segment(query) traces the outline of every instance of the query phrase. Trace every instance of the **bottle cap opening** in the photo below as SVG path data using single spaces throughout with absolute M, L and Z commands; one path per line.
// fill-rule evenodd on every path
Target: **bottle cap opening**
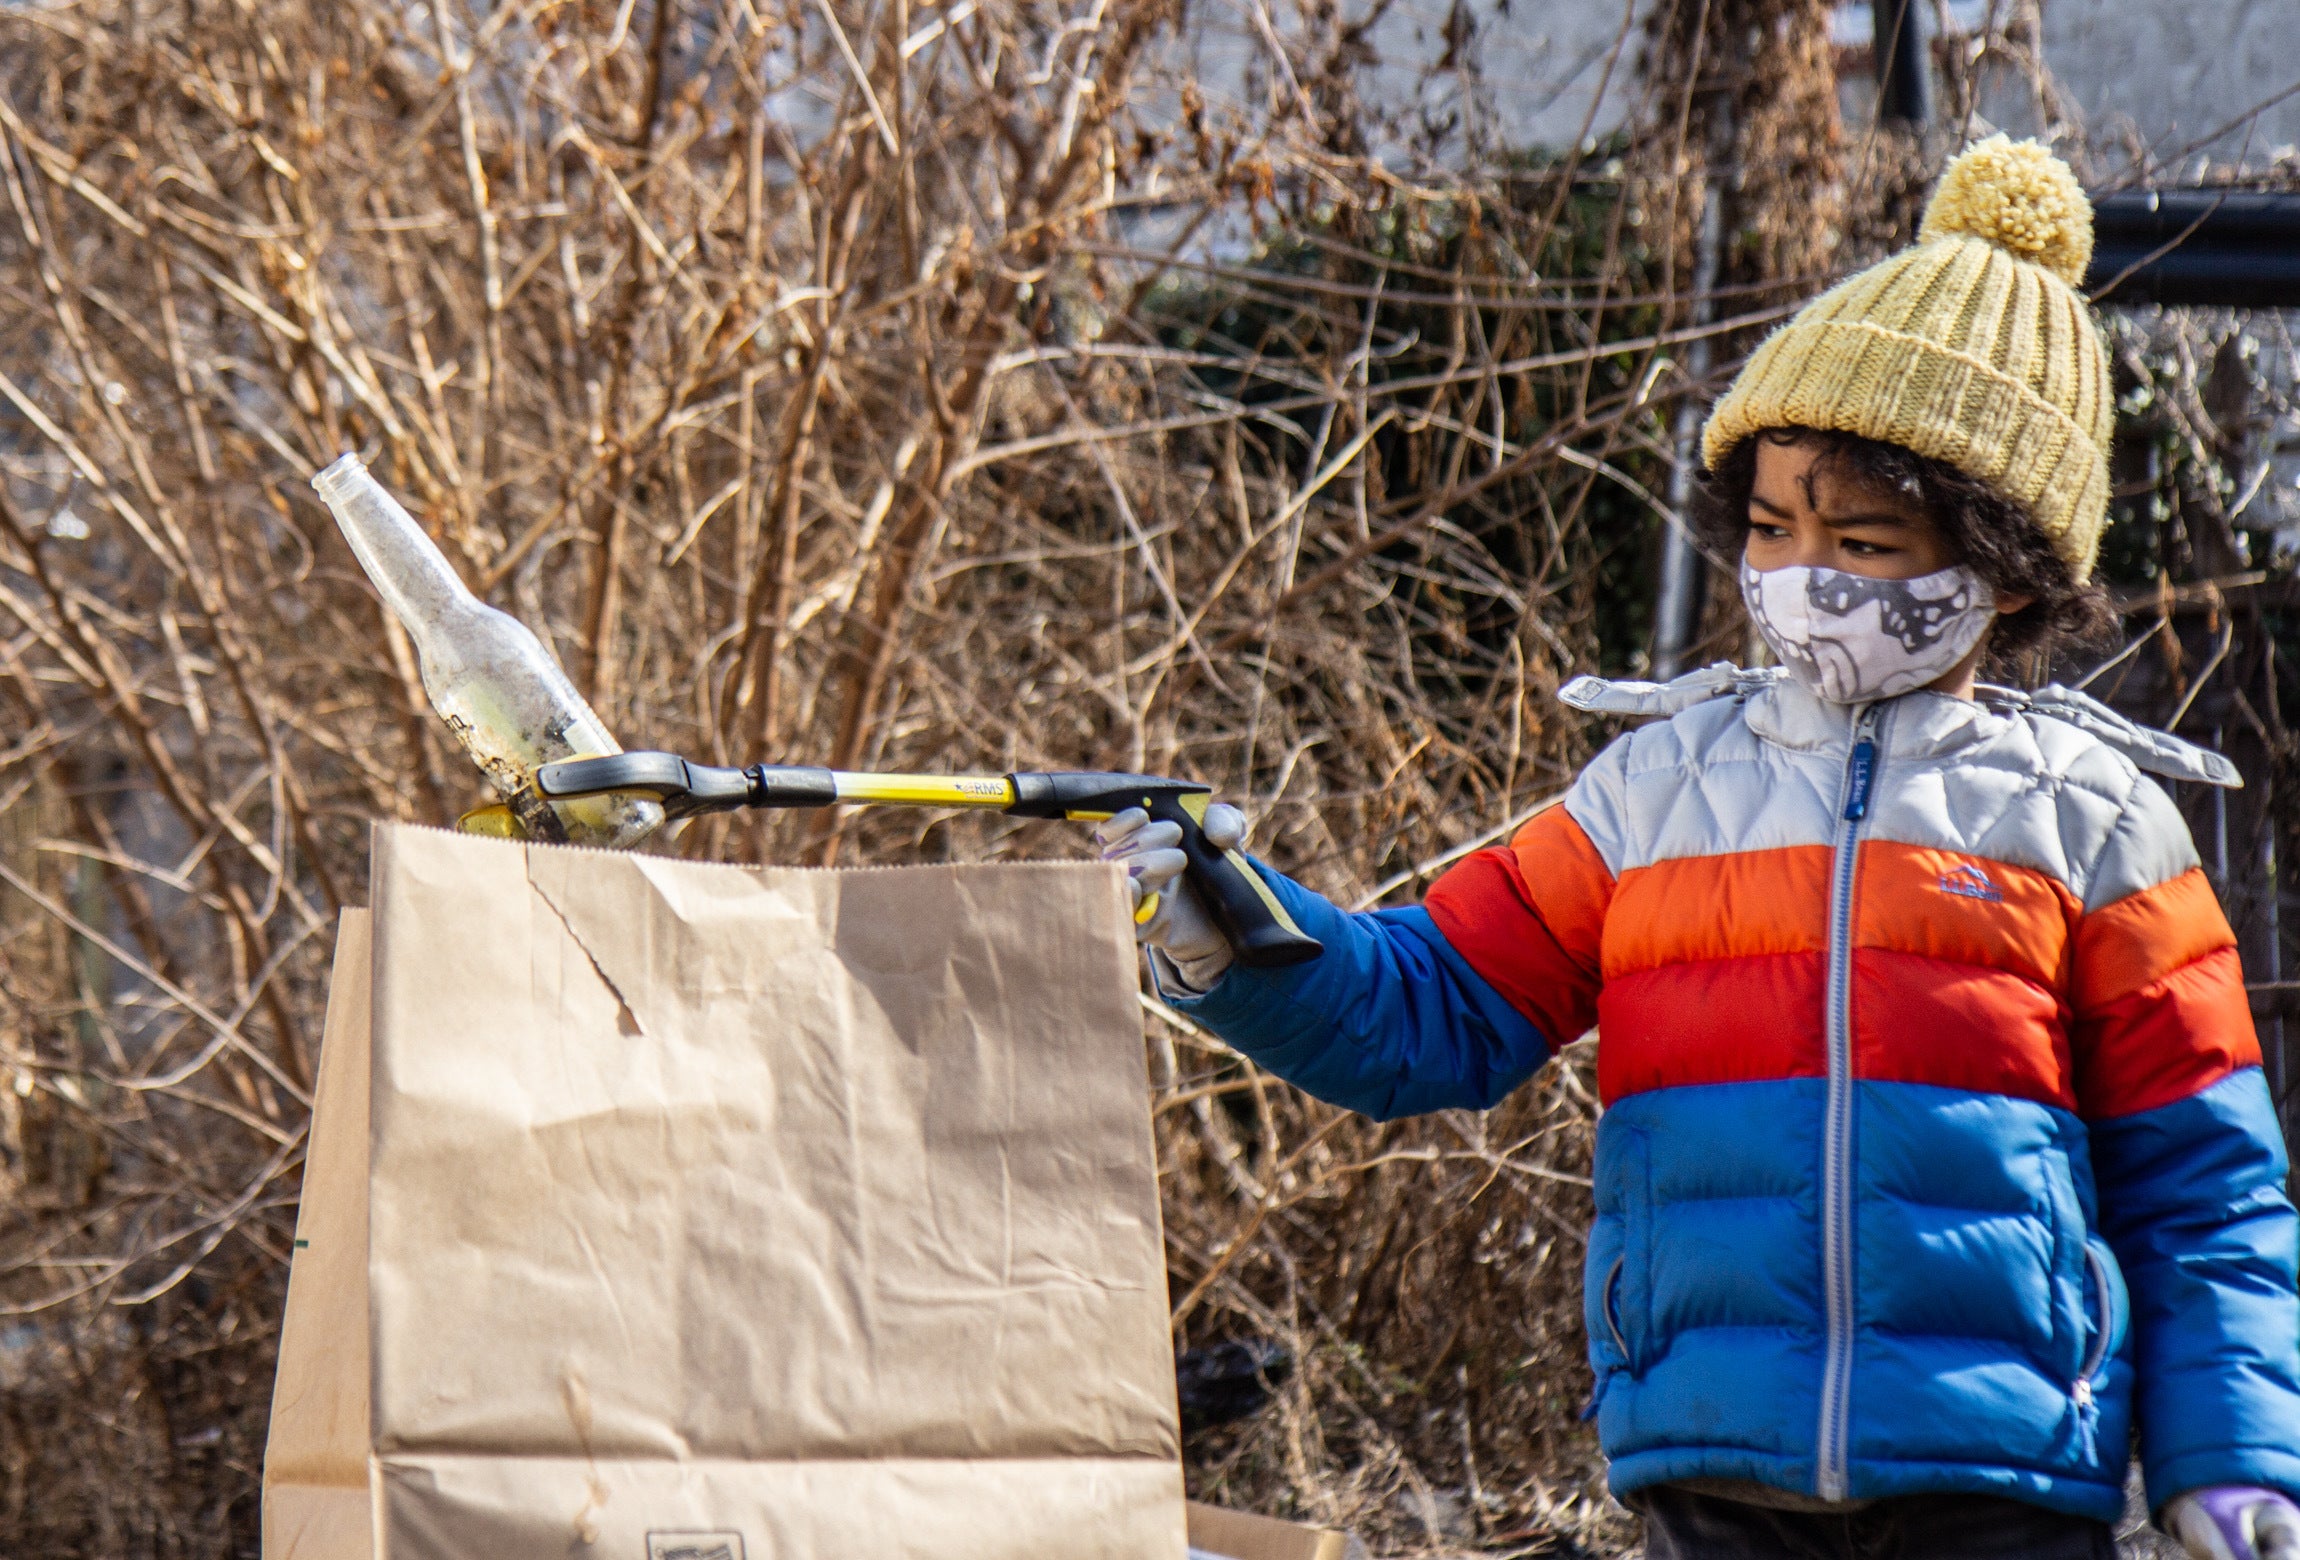
M 323 499 L 331 502 L 343 494 L 360 477 L 366 475 L 364 464 L 355 453 L 346 453 L 312 478 L 312 485 Z

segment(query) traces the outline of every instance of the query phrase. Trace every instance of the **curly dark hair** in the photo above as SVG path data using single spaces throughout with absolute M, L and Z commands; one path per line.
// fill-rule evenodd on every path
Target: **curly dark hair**
M 1991 629 L 1985 666 L 1992 676 L 2017 676 L 2030 656 L 2080 650 L 2104 638 L 2114 619 L 2106 592 L 2096 583 L 2079 583 L 2026 506 L 1955 467 L 1896 445 L 1840 431 L 1785 427 L 1743 438 L 1696 486 L 1688 521 L 1697 539 L 1715 555 L 1737 566 L 1750 527 L 1749 510 L 1760 442 L 1815 445 L 1815 468 L 1862 486 L 1915 496 L 1941 531 L 1958 561 L 1974 570 L 1999 596 L 2031 596 L 2031 605 L 1999 618 Z

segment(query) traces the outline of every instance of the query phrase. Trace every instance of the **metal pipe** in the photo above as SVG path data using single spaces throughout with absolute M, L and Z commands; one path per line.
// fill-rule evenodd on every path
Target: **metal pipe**
M 2282 254 L 2259 250 L 2198 250 L 2185 245 L 2158 256 L 2145 249 L 2097 248 L 2086 285 L 2098 294 L 2095 301 L 2107 306 L 2158 305 L 2242 308 L 2300 308 L 2300 254 Z
M 1707 409 L 1699 395 L 1687 395 L 1677 406 L 1673 429 L 1673 462 L 1667 492 L 1670 514 L 1663 542 L 1660 583 L 1655 608 L 1655 643 L 1651 675 L 1662 681 L 1678 675 L 1698 635 L 1706 566 L 1686 524 L 1700 463 L 1699 440 Z M 1711 179 L 1705 197 L 1695 276 L 1694 323 L 1698 326 L 1709 324 L 1722 241 L 1723 190 Z M 1704 334 L 1687 344 L 1685 367 L 1689 379 L 1698 386 L 1707 379 L 1712 360 L 1712 339 Z
M 1876 117 L 1879 124 L 1893 123 L 1912 131 L 1922 130 L 1930 121 L 1929 49 L 1925 35 L 1922 0 L 1874 0 L 1872 56 L 1878 95 Z
M 2098 302 L 2111 305 L 2154 304 L 2241 308 L 2300 307 L 2300 193 L 2179 188 L 2118 192 L 2095 199 L 2095 250 L 2085 283 Z
M 1683 368 L 1697 391 L 1678 402 L 1672 427 L 1672 467 L 1666 493 L 1669 512 L 1662 544 L 1660 579 L 1656 598 L 1651 675 L 1661 681 L 1679 675 L 1698 636 L 1706 565 L 1685 522 L 1699 473 L 1699 439 L 1708 408 L 1697 390 L 1706 382 L 1713 362 L 1713 337 L 1702 335 L 1687 343 Z M 1731 125 L 1728 107 L 1721 101 L 1712 108 L 1709 161 L 1705 174 L 1693 280 L 1692 319 L 1696 327 L 1708 325 L 1715 314 L 1714 298 L 1723 250 L 1725 193 L 1722 165 L 1731 152 Z
M 2207 248 L 2232 244 L 2289 244 L 2300 237 L 2300 193 L 2185 187 L 2121 191 L 2093 198 L 2097 244 L 2152 247 L 2178 238 Z

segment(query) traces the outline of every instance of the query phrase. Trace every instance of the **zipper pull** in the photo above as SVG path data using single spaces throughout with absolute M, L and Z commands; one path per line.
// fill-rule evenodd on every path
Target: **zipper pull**
M 2071 1395 L 2076 1411 L 2079 1452 L 2087 1466 L 2099 1462 L 2098 1431 L 2100 1408 L 2089 1378 L 2081 1378 L 2073 1384 Z
M 1868 812 L 1876 764 L 1876 747 L 1872 738 L 1863 735 L 1852 747 L 1846 803 L 1842 817 L 1847 821 L 1861 821 Z
M 1852 737 L 1842 818 L 1849 822 L 1858 822 L 1866 817 L 1870 803 L 1877 760 L 1877 753 L 1874 735 L 1882 714 L 1881 705 L 1872 704 L 1862 707 L 1854 717 L 1851 732 Z

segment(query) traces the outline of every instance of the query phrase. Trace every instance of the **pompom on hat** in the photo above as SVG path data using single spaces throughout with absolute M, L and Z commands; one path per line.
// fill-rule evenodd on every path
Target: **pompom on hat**
M 1814 300 L 1760 346 L 1713 411 L 1703 435 L 1703 462 L 1713 470 L 1741 440 L 1769 428 L 1804 427 L 1854 433 L 1946 462 L 2025 505 L 2080 582 L 2090 573 L 2106 514 L 2114 408 L 2105 353 L 2093 314 L 2077 290 L 2093 250 L 2092 209 L 2071 169 L 2041 144 L 1994 136 L 1967 149 L 1946 167 L 1925 212 L 1917 244 L 1848 279 Z

